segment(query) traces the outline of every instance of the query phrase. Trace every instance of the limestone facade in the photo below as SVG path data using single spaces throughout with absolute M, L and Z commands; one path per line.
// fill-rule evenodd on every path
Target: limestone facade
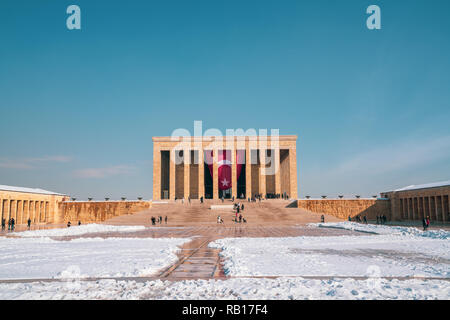
M 231 152 L 232 172 L 232 186 L 230 196 L 238 197 L 242 195 L 246 198 L 259 194 L 285 194 L 292 198 L 297 198 L 297 171 L 296 144 L 297 136 L 279 136 L 275 138 L 271 136 L 206 136 L 202 137 L 153 137 L 153 200 L 189 198 L 193 199 L 206 198 L 219 199 L 218 176 L 218 152 L 225 150 Z M 239 180 L 236 173 L 236 153 L 238 151 L 245 151 L 245 155 Z M 212 152 L 213 159 L 212 177 L 207 166 L 205 152 Z
M 60 202 L 68 199 L 68 196 L 37 189 L 8 187 L 6 186 L 0 188 L 0 213 L 1 219 L 5 219 L 7 225 L 9 219 L 14 218 L 16 224 L 26 224 L 30 217 L 32 224 L 45 223 L 58 223 L 62 222 L 61 215 L 59 211 L 58 204 Z
M 298 207 L 313 212 L 332 215 L 338 218 L 345 219 L 347 220 L 349 216 L 354 219 L 356 216 L 365 217 L 371 220 L 375 220 L 377 216 L 385 215 L 391 221 L 391 205 L 389 200 L 385 199 L 305 199 L 297 200 Z
M 421 188 L 420 186 L 416 188 L 405 188 L 408 190 L 399 190 L 382 193 L 381 196 L 390 199 L 393 219 L 398 220 L 420 220 L 428 216 L 433 221 L 447 222 L 450 221 L 450 184 L 441 186 Z
M 116 216 L 131 214 L 151 208 L 151 201 L 65 201 L 59 203 L 59 211 L 63 215 L 62 220 L 66 223 L 70 221 L 73 225 L 80 221 L 84 224 L 87 223 L 101 222 Z

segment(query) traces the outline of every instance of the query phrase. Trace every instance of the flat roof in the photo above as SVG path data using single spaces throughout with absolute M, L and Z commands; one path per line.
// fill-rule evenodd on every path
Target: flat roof
M 405 191 L 421 189 L 435 188 L 439 187 L 450 186 L 450 180 L 446 180 L 448 181 L 444 181 L 431 183 L 416 185 L 412 185 L 401 188 L 392 191 L 395 191 L 393 192 Z
M 46 190 L 37 188 L 20 187 L 14 186 L 0 185 L 0 191 L 20 192 L 25 193 L 43 194 L 46 195 L 52 195 L 67 196 L 67 195 Z
M 296 141 L 298 137 L 295 135 L 286 135 L 272 136 L 269 135 L 265 136 L 189 136 L 168 136 L 152 137 L 153 142 L 182 141 L 185 139 L 191 139 L 191 141 L 206 141 L 221 140 L 226 141 L 226 139 L 231 137 L 235 139 L 235 140 L 239 139 L 251 141 L 258 140 L 262 138 L 270 141 L 273 137 L 277 137 L 281 141 Z

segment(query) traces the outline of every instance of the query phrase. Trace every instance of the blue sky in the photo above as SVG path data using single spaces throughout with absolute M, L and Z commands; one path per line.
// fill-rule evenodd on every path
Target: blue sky
M 152 197 L 152 136 L 169 136 L 177 128 L 193 129 L 193 120 L 202 120 L 204 128 L 280 129 L 280 134 L 297 134 L 299 195 L 370 195 L 402 186 L 450 179 L 450 1 L 422 1 L 298 1 L 80 1 L 22 1 L 2 0 L 0 4 L 0 184 L 37 187 L 66 193 L 80 198 Z M 82 29 L 69 31 L 66 27 L 66 8 L 73 3 L 81 7 Z M 366 8 L 373 3 L 381 7 L 382 30 L 366 29 Z

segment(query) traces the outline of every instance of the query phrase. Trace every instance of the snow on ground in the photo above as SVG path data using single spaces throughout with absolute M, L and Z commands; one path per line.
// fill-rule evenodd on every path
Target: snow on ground
M 87 277 L 101 277 L 144 276 L 152 275 L 158 270 L 168 266 L 177 261 L 176 251 L 179 245 L 191 240 L 186 238 L 109 238 L 105 239 L 99 238 L 84 238 L 67 241 L 56 241 L 49 238 L 0 238 L 0 279 L 33 279 L 56 278 Z
M 412 227 L 394 226 L 381 225 L 371 224 L 365 224 L 353 222 L 339 222 L 335 223 L 312 223 L 308 226 L 330 228 L 344 229 L 348 230 L 365 232 L 377 234 L 394 234 L 408 236 L 417 236 L 436 239 L 450 239 L 450 232 L 445 230 L 431 230 L 423 231 L 417 228 Z
M 141 231 L 145 229 L 145 226 L 119 226 L 100 224 L 85 224 L 87 225 L 73 226 L 68 228 L 44 229 L 10 233 L 13 235 L 23 237 L 49 237 L 72 236 L 76 236 L 85 234 L 96 233 L 119 232 L 130 232 Z
M 317 280 L 298 278 L 281 278 L 273 279 L 242 278 L 238 279 L 216 280 L 188 280 L 173 282 L 160 280 L 143 282 L 110 280 L 46 283 L 42 282 L 26 283 L 0 283 L 0 299 L 121 299 L 195 299 L 206 300 L 229 299 L 253 299 L 257 300 L 274 299 L 371 299 L 438 299 L 447 300 L 450 296 L 450 286 L 448 281 L 424 280 L 399 280 L 373 279 L 365 280 L 343 279 Z
M 211 247 L 222 249 L 221 256 L 225 259 L 224 268 L 227 275 L 236 276 L 388 276 L 403 277 L 407 276 L 438 277 L 450 278 L 450 244 L 449 240 L 391 234 L 387 235 L 313 237 L 265 238 L 234 238 L 220 239 L 210 244 Z

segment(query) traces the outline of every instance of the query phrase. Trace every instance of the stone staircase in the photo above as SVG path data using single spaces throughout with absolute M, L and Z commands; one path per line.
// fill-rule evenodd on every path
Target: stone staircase
M 164 202 L 157 202 L 153 203 L 151 208 L 131 215 L 126 215 L 115 217 L 106 221 L 107 224 L 126 225 L 142 225 L 151 226 L 151 216 L 157 217 L 162 216 L 163 222 L 157 226 L 166 226 L 164 220 L 165 216 L 169 217 L 167 226 L 187 226 L 210 225 L 217 225 L 217 216 L 220 215 L 227 226 L 234 224 L 233 220 L 236 214 L 228 208 L 211 210 L 211 205 L 229 205 L 234 203 L 230 200 L 211 200 L 207 199 L 202 205 L 199 200 L 184 201 L 183 204 L 181 200 Z M 252 226 L 259 225 L 263 226 L 286 225 L 304 224 L 312 222 L 320 222 L 320 214 L 310 212 L 300 208 L 294 208 L 289 205 L 293 202 L 289 200 L 273 199 L 254 202 L 240 201 L 244 205 L 244 209 L 241 213 L 248 223 L 242 225 Z M 325 219 L 329 222 L 342 220 L 326 215 Z

